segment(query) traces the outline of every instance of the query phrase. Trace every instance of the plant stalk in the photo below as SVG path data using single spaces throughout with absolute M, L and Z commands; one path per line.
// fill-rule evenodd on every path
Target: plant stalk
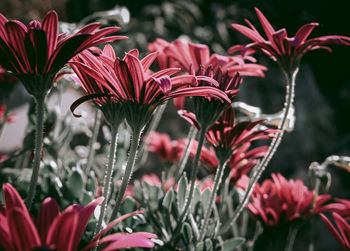
M 133 138 L 131 144 L 129 157 L 126 165 L 125 172 L 123 177 L 121 186 L 117 196 L 116 203 L 116 204 L 113 210 L 110 220 L 112 220 L 116 218 L 121 206 L 124 195 L 131 176 L 136 161 L 137 155 L 138 145 L 139 147 L 140 138 L 142 130 L 134 130 L 133 133 Z
M 227 161 L 220 161 L 219 167 L 214 180 L 214 184 L 212 192 L 210 198 L 209 202 L 209 206 L 205 215 L 204 222 L 200 232 L 200 236 L 198 242 L 201 242 L 203 239 L 205 235 L 207 230 L 207 226 L 211 212 L 215 202 L 215 200 L 219 185 L 221 182 L 224 171 Z
M 229 225 L 224 226 L 222 231 L 227 231 L 230 226 L 235 222 L 246 205 L 247 204 L 255 185 L 258 180 L 276 151 L 281 142 L 285 129 L 285 125 L 287 121 L 288 115 L 293 105 L 294 98 L 295 80 L 298 70 L 298 69 L 293 72 L 289 73 L 285 73 L 286 78 L 287 82 L 286 91 L 286 97 L 283 110 L 283 116 L 281 122 L 278 127 L 280 131 L 277 135 L 272 141 L 268 150 L 268 152 L 260 162 L 254 168 L 255 172 L 252 173 L 247 190 L 243 198 L 240 202 L 235 211 Z
M 192 168 L 190 186 L 190 190 L 183 210 L 177 223 L 177 225 L 174 231 L 175 235 L 176 236 L 180 230 L 183 222 L 185 219 L 191 204 L 192 199 L 194 191 L 195 183 L 197 175 L 198 170 L 198 166 L 201 152 L 201 150 L 203 146 L 205 138 L 205 135 L 208 127 L 201 126 L 201 130 L 199 136 L 197 152 L 196 153 Z
M 102 112 L 98 109 L 96 109 L 95 114 L 94 123 L 92 131 L 92 137 L 90 138 L 89 145 L 88 156 L 86 168 L 86 173 L 89 174 L 95 154 L 94 145 L 96 143 L 98 134 L 100 128 L 101 120 L 101 116 Z M 107 199 L 106 197 L 105 199 Z
M 36 123 L 35 142 L 34 158 L 32 170 L 32 174 L 30 184 L 29 191 L 25 202 L 28 209 L 29 211 L 31 207 L 35 196 L 37 183 L 38 181 L 39 173 L 41 158 L 41 152 L 43 141 L 44 118 L 44 113 L 46 93 L 41 94 L 43 95 L 38 95 L 34 97 L 36 105 L 36 111 L 37 119 Z
M 192 125 L 188 134 L 187 139 L 188 139 L 186 147 L 182 153 L 180 160 L 176 168 L 175 175 L 175 179 L 174 186 L 176 185 L 186 165 L 190 153 L 191 145 L 193 140 L 196 136 L 197 132 L 196 128 L 193 126 Z
M 113 168 L 115 164 L 115 159 L 117 146 L 118 136 L 118 126 L 111 126 L 111 136 L 112 136 L 109 153 L 109 158 L 107 168 L 105 169 L 105 173 L 103 183 L 103 194 L 104 200 L 101 206 L 101 210 L 100 214 L 99 219 L 96 225 L 94 236 L 100 232 L 102 225 L 102 223 L 105 217 L 105 213 L 107 208 L 108 199 L 110 192 L 111 182 L 112 178 Z

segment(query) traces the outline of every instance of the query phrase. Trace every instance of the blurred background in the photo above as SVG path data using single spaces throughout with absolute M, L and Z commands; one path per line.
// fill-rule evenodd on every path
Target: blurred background
M 243 24 L 245 18 L 249 19 L 257 28 L 262 30 L 253 9 L 257 7 L 261 10 L 276 29 L 287 28 L 288 36 L 293 36 L 299 27 L 308 22 L 317 22 L 321 25 L 315 29 L 311 37 L 326 35 L 341 35 L 350 36 L 350 0 L 296 0 L 292 1 L 266 0 L 215 1 L 203 0 L 170 0 L 166 1 L 156 0 L 121 0 L 1 0 L 0 11 L 9 19 L 16 19 L 26 22 L 33 19 L 41 19 L 48 10 L 54 9 L 58 12 L 59 20 L 69 23 L 97 20 L 103 15 L 109 16 L 107 24 L 121 25 L 121 33 L 127 35 L 130 39 L 115 42 L 116 53 L 121 56 L 130 49 L 137 48 L 143 55 L 147 53 L 147 44 L 159 37 L 171 42 L 181 36 L 189 39 L 193 42 L 207 44 L 213 52 L 224 54 L 230 46 L 249 42 L 246 38 L 231 28 L 230 24 L 235 23 Z M 294 131 L 286 134 L 283 141 L 264 174 L 265 179 L 272 172 L 280 172 L 288 178 L 300 178 L 310 186 L 307 174 L 309 165 L 313 161 L 321 162 L 330 155 L 350 155 L 350 83 L 349 68 L 350 48 L 333 46 L 334 52 L 330 54 L 322 50 L 309 53 L 303 59 L 297 80 L 295 103 L 296 121 Z M 283 77 L 277 65 L 263 55 L 256 55 L 260 64 L 268 65 L 265 79 L 246 78 L 236 99 L 261 108 L 264 113 L 275 113 L 281 111 L 284 101 L 285 87 Z M 337 197 L 350 198 L 349 172 L 335 166 L 332 170 L 332 184 L 330 193 Z M 158 131 L 170 133 L 173 138 L 185 137 L 189 127 L 182 121 L 178 123 L 164 115 Z M 11 109 L 16 108 L 28 100 L 19 87 L 11 97 Z M 177 116 L 169 107 L 169 116 Z M 8 140 L 0 142 L 0 148 L 7 144 Z M 124 15 L 112 16 L 118 11 Z M 115 12 L 104 12 L 113 8 Z M 25 124 L 20 124 L 24 131 Z

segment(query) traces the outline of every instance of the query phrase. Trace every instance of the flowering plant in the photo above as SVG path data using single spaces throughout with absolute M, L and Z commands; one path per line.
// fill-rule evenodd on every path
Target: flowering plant
M 294 37 L 288 37 L 286 29 L 276 31 L 261 11 L 254 8 L 266 37 L 248 20 L 246 27 L 236 22 L 230 26 L 223 23 L 216 24 L 219 37 L 228 36 L 223 29 L 232 28 L 248 38 L 252 43 L 210 42 L 198 36 L 198 26 L 189 37 L 177 36 L 186 32 L 196 14 L 196 1 L 178 2 L 168 0 L 157 13 L 168 17 L 162 39 L 138 23 L 142 17 L 129 21 L 134 12 L 122 7 L 96 13 L 75 24 L 59 23 L 56 11 L 49 11 L 40 22 L 35 20 L 26 25 L 16 20 L 9 20 L 0 13 L 0 169 L 0 250 L 109 250 L 146 248 L 156 250 L 290 250 L 297 247 L 318 247 L 316 224 L 323 225 L 323 235 L 333 235 L 340 248 L 349 249 L 349 233 L 350 203 L 345 193 L 333 192 L 343 179 L 349 179 L 350 157 L 331 155 L 323 163 L 311 162 L 308 170 L 300 163 L 295 164 L 295 173 L 282 168 L 293 162 L 293 158 L 278 155 L 278 149 L 285 135 L 281 151 L 293 140 L 293 129 L 297 132 L 304 110 L 294 101 L 298 70 L 305 68 L 301 61 L 307 52 L 319 49 L 331 50 L 331 45 L 342 45 L 346 51 L 350 43 L 350 37 L 337 35 L 308 38 L 318 23 L 309 23 L 299 28 Z M 277 62 L 285 79 L 285 101 L 280 111 L 274 114 L 262 113 L 264 109 L 240 101 L 247 93 L 256 98 L 251 81 L 262 81 L 275 70 L 260 54 Z M 28 97 L 32 97 L 34 102 L 29 103 L 28 116 L 24 116 L 21 109 L 14 111 L 13 102 L 22 98 L 17 82 L 21 82 Z M 27 127 L 15 147 L 5 148 L 17 133 L 8 133 L 11 127 L 24 124 L 22 117 L 28 118 Z M 166 27 L 175 21 L 169 13 L 176 13 L 182 32 L 174 36 Z M 275 109 L 278 105 L 274 98 L 264 94 L 261 99 L 270 101 Z M 161 30 L 162 21 L 154 21 L 154 30 Z M 220 11 L 228 17 L 228 11 L 223 7 Z M 331 176 L 335 180 L 336 186 L 331 186 Z M 306 151 L 304 158 L 312 161 Z M 88 23 L 97 17 L 98 23 Z M 304 150 L 303 141 L 298 146 Z M 124 35 L 114 36 L 117 31 Z M 294 146 L 293 151 L 301 151 Z

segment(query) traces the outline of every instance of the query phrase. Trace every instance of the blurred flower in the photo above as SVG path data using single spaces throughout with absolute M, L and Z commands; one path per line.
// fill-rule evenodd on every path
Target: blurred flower
M 287 224 L 293 221 L 300 219 L 304 220 L 308 218 L 313 214 L 317 214 L 327 209 L 323 204 L 330 199 L 330 195 L 317 195 L 315 203 L 315 207 L 313 208 L 314 191 L 309 191 L 308 189 L 301 180 L 287 180 L 279 173 L 277 174 L 272 174 L 272 179 L 265 180 L 261 185 L 256 184 L 251 199 L 251 201 L 247 206 L 250 211 L 261 219 L 267 226 L 271 226 Z
M 258 163 L 260 158 L 265 156 L 268 150 L 268 146 L 262 146 L 251 149 L 251 143 L 247 142 L 237 149 L 233 151 L 232 155 L 227 164 L 227 165 L 231 170 L 229 175 L 230 177 L 230 183 L 236 184 L 241 177 L 246 174 Z
M 161 161 L 165 162 L 176 163 L 180 160 L 182 152 L 183 152 L 184 148 L 183 149 L 183 144 L 180 144 L 180 142 L 176 140 L 171 140 L 171 139 L 168 134 L 161 134 L 156 132 L 152 132 L 149 142 L 147 146 L 147 151 L 155 153 Z
M 14 89 L 15 85 L 18 81 L 18 80 L 4 69 L 3 69 L 0 64 L 0 102 L 3 103 L 3 100 L 7 101 L 9 98 L 13 89 Z
M 152 132 L 152 135 L 148 144 L 147 149 L 148 151 L 153 152 L 158 156 L 161 161 L 173 163 L 177 163 L 179 162 L 183 152 L 185 150 L 188 140 L 187 138 L 176 140 L 171 140 L 168 134 L 161 134 L 156 132 Z M 205 165 L 210 168 L 218 166 L 218 162 L 216 158 L 214 150 L 210 148 L 203 147 L 201 152 L 200 159 L 201 163 Z M 198 145 L 198 141 L 193 140 L 191 146 L 189 156 L 193 159 L 197 151 Z
M 84 27 L 75 34 L 65 37 L 65 34 L 58 34 L 58 18 L 55 11 L 51 11 L 46 14 L 41 23 L 35 20 L 31 21 L 27 26 L 16 20 L 9 21 L 0 13 L 0 65 L 21 80 L 29 93 L 35 96 L 44 94 L 50 89 L 54 77 L 59 70 L 75 55 L 89 47 L 103 43 L 125 38 L 121 36 L 116 36 L 104 37 L 119 30 L 119 27 L 110 27 L 99 30 L 101 23 L 93 23 Z
M 331 233 L 337 241 L 341 246 L 344 251 L 349 250 L 350 250 L 350 226 L 348 222 L 342 217 L 338 214 L 334 212 L 332 215 L 337 226 L 339 230 L 336 229 L 333 224 L 329 221 L 325 215 L 321 214 L 320 215 Z
M 288 37 L 287 32 L 285 28 L 275 31 L 273 27 L 259 9 L 255 8 L 258 17 L 262 27 L 267 37 L 267 40 L 264 39 L 253 25 L 247 20 L 245 20 L 249 27 L 238 24 L 232 24 L 232 27 L 253 41 L 254 42 L 245 46 L 235 45 L 229 49 L 229 53 L 236 52 L 234 51 L 242 50 L 242 55 L 250 54 L 254 51 L 260 51 L 264 53 L 274 60 L 280 63 L 284 70 L 294 72 L 298 67 L 301 59 L 306 52 L 318 49 L 325 49 L 330 52 L 333 51 L 327 46 L 334 44 L 345 45 L 350 46 L 350 37 L 332 35 L 328 36 L 323 36 L 307 40 L 309 36 L 318 23 L 310 23 L 302 26 L 296 33 L 294 37 Z
M 222 72 L 227 73 L 231 76 L 233 76 L 237 73 L 243 76 L 257 76 L 262 77 L 264 76 L 264 72 L 267 68 L 261 65 L 252 63 L 245 63 L 245 60 L 253 62 L 257 62 L 254 57 L 248 55 L 240 56 L 226 56 L 215 54 L 210 54 L 210 51 L 207 45 L 203 44 L 186 43 L 178 39 L 170 43 L 162 39 L 158 38 L 152 43 L 148 44 L 148 50 L 151 52 L 159 52 L 157 59 L 159 68 L 162 69 L 169 67 L 180 67 L 183 73 L 188 73 L 195 74 L 202 68 L 207 69 L 210 65 L 215 72 L 220 68 Z
M 77 250 L 81 238 L 89 220 L 97 205 L 103 201 L 103 196 L 93 201 L 85 207 L 78 205 L 73 205 L 68 207 L 61 213 L 55 200 L 51 198 L 45 199 L 39 211 L 38 217 L 34 223 L 19 194 L 11 185 L 6 183 L 3 187 L 5 202 L 5 208 L 1 208 L 0 213 L 0 245 L 7 250 L 32 250 L 38 248 L 40 249 L 64 251 Z M 99 244 L 108 243 L 110 244 L 104 247 L 100 250 L 113 250 L 131 247 L 153 247 L 155 244 L 149 238 L 157 238 L 156 235 L 148 233 L 132 233 L 130 234 L 120 233 L 109 235 L 101 239 Z M 97 236 L 96 235 L 84 250 L 87 250 L 96 246 L 99 238 L 110 230 L 117 223 L 130 216 L 140 213 L 140 210 L 127 215 L 124 215 L 113 221 Z
M 171 78 L 169 77 L 180 70 L 177 68 L 169 68 L 150 74 L 149 67 L 156 58 L 157 53 L 150 54 L 141 60 L 138 59 L 139 53 L 136 49 L 128 52 L 123 59 L 116 58 L 112 48 L 107 45 L 103 52 L 98 52 L 86 51 L 77 56 L 71 63 L 72 66 L 77 73 L 85 89 L 92 96 L 84 97 L 73 104 L 73 111 L 76 106 L 90 98 L 100 97 L 98 96 L 110 97 L 122 104 L 126 119 L 128 123 L 133 129 L 138 128 L 138 130 L 144 127 L 151 117 L 156 107 L 171 98 L 189 96 L 202 96 L 215 97 L 221 100 L 228 100 L 227 96 L 223 93 L 218 91 L 214 88 L 208 87 L 200 87 L 196 86 L 199 80 L 211 81 L 211 79 L 202 77 L 196 77 L 188 75 L 179 76 Z M 88 75 L 96 81 L 92 85 L 90 80 L 88 81 L 83 77 Z M 187 87 L 189 84 L 196 87 Z

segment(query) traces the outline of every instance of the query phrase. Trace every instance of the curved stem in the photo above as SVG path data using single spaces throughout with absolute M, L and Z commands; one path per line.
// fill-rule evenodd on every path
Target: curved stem
M 283 116 L 281 122 L 277 128 L 281 131 L 277 135 L 272 141 L 268 150 L 268 152 L 260 162 L 254 168 L 255 171 L 252 173 L 247 190 L 243 198 L 240 202 L 235 211 L 232 219 L 229 224 L 231 225 L 235 222 L 242 211 L 248 202 L 255 185 L 258 180 L 276 151 L 281 142 L 285 129 L 285 125 L 287 121 L 288 115 L 293 105 L 294 98 L 295 80 L 298 70 L 293 71 L 295 72 L 289 73 L 285 73 L 286 78 L 287 82 L 286 91 L 286 97 L 283 110 Z M 226 231 L 230 226 L 229 225 L 224 227 L 222 231 Z
M 221 182 L 225 167 L 226 167 L 226 161 L 224 162 L 220 161 L 220 164 L 214 180 L 214 185 L 210 198 L 209 202 L 209 206 L 205 215 L 204 222 L 200 232 L 200 236 L 198 242 L 201 242 L 203 239 L 205 235 L 207 230 L 207 226 L 211 212 L 215 202 L 215 200 L 219 185 Z
M 36 104 L 36 111 L 37 119 L 36 123 L 35 142 L 35 152 L 34 156 L 33 167 L 29 190 L 26 200 L 26 205 L 29 211 L 30 209 L 35 195 L 37 183 L 39 175 L 40 164 L 41 158 L 41 152 L 43 139 L 44 109 L 44 103 L 46 95 L 46 92 L 45 94 L 39 95 L 35 97 L 34 97 Z
M 95 114 L 94 123 L 92 131 L 92 136 L 90 139 L 89 143 L 88 158 L 86 168 L 85 170 L 87 174 L 89 173 L 91 168 L 92 162 L 94 158 L 95 154 L 94 145 L 96 143 L 98 134 L 100 128 L 101 120 L 101 114 L 102 112 L 98 109 L 96 109 Z
M 137 153 L 138 145 L 139 147 L 140 138 L 142 130 L 136 130 L 134 131 L 133 132 L 133 138 L 131 144 L 130 152 L 124 175 L 123 177 L 121 186 L 117 196 L 116 203 L 116 204 L 113 210 L 110 220 L 113 220 L 117 215 L 120 209 L 122 201 L 123 198 L 128 184 L 136 161 Z
M 201 129 L 199 137 L 197 152 L 196 153 L 192 168 L 189 194 L 187 198 L 186 203 L 183 210 L 177 223 L 177 225 L 174 231 L 174 236 L 176 236 L 180 230 L 183 222 L 184 221 L 190 207 L 194 191 L 195 183 L 197 175 L 199 159 L 200 159 L 201 150 L 204 143 L 206 131 L 207 131 L 207 127 L 202 126 Z
M 112 126 L 111 129 L 111 136 L 112 136 L 109 153 L 109 159 L 107 168 L 105 169 L 105 173 L 103 183 L 103 194 L 104 200 L 101 206 L 101 211 L 99 217 L 99 219 L 96 225 L 94 236 L 100 232 L 102 224 L 105 214 L 107 207 L 108 198 L 110 193 L 110 187 L 112 177 L 113 169 L 115 162 L 116 151 L 117 147 L 118 131 L 118 126 Z
M 177 183 L 185 167 L 188 160 L 189 154 L 190 154 L 191 144 L 197 133 L 197 129 L 193 126 L 192 125 L 188 134 L 187 139 L 188 139 L 186 147 L 182 153 L 180 160 L 176 168 L 175 175 L 175 177 L 174 188 Z

